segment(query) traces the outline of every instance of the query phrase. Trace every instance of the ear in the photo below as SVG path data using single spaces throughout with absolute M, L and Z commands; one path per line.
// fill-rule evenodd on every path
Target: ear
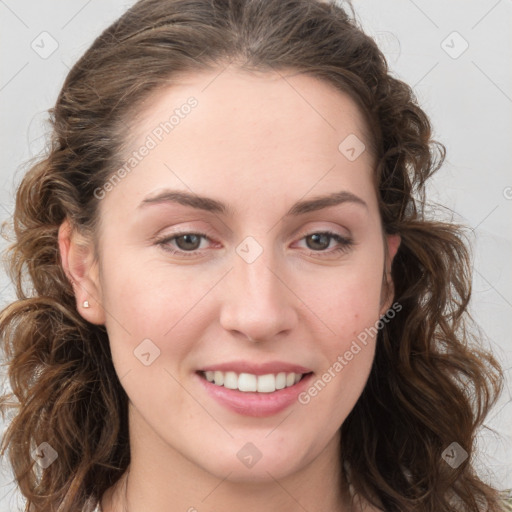
M 381 300 L 381 306 L 380 315 L 382 315 L 391 307 L 394 295 L 394 284 L 391 273 L 391 268 L 393 260 L 397 252 L 401 242 L 401 238 L 397 233 L 392 235 L 385 235 L 385 264 Z
M 101 288 L 99 280 L 98 264 L 94 260 L 94 253 L 92 242 L 88 240 L 82 235 L 72 229 L 70 222 L 67 218 L 60 226 L 58 234 L 58 241 L 62 266 L 73 288 L 77 303 L 77 309 L 81 316 L 91 323 L 98 325 L 105 325 L 105 318 L 104 309 L 102 305 Z M 83 307 L 86 300 L 90 307 Z

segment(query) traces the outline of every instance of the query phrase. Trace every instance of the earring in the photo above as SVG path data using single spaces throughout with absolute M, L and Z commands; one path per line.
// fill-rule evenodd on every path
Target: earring
M 88 301 L 86 299 L 83 303 L 83 307 L 85 308 L 89 308 L 90 306 Z

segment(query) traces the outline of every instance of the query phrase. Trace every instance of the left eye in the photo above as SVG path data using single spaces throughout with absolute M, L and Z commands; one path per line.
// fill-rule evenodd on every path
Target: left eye
M 321 251 L 329 248 L 330 245 L 333 240 L 340 242 L 344 242 L 343 241 L 340 236 L 332 233 L 324 232 L 309 234 L 302 239 L 306 241 L 306 244 L 309 249 Z
M 316 232 L 303 236 L 299 241 L 305 241 L 306 245 L 306 249 L 309 249 L 309 254 L 313 256 L 328 257 L 335 256 L 339 256 L 349 251 L 353 247 L 354 243 L 353 239 L 349 237 L 345 237 L 335 232 L 326 231 L 324 232 Z M 333 246 L 330 242 L 334 242 Z

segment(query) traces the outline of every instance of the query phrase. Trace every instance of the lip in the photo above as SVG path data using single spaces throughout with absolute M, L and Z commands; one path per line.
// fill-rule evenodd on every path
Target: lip
M 276 374 L 282 372 L 291 373 L 306 374 L 312 372 L 312 370 L 302 366 L 280 361 L 276 361 L 257 364 L 253 362 L 243 361 L 233 361 L 209 366 L 199 369 L 199 371 L 219 371 L 226 372 L 231 371 L 238 374 L 243 373 L 248 373 L 256 375 Z
M 203 370 L 196 372 L 195 376 L 208 394 L 218 403 L 231 411 L 241 415 L 255 417 L 267 417 L 277 414 L 298 401 L 298 395 L 306 389 L 314 375 L 312 372 L 296 371 L 294 373 L 307 373 L 300 381 L 292 386 L 271 393 L 253 392 L 243 392 L 216 385 L 210 382 L 201 374 Z M 215 368 L 219 371 L 234 371 L 235 366 L 223 365 L 209 367 L 208 371 L 214 371 Z M 264 370 L 258 366 L 256 375 L 263 375 L 267 373 L 278 373 L 273 371 Z M 251 369 L 246 373 L 254 373 L 255 369 L 254 365 L 250 365 Z M 226 370 L 219 369 L 224 366 L 229 368 Z M 301 368 L 303 367 L 291 366 L 293 368 Z

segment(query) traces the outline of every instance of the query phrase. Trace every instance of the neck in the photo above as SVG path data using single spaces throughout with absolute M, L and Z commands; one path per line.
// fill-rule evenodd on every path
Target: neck
M 333 486 L 320 485 L 319 481 L 307 483 L 301 486 L 289 479 L 275 480 L 265 485 L 243 484 L 222 480 L 218 481 L 209 491 L 192 495 L 188 492 L 180 493 L 175 485 L 172 490 L 167 488 L 164 497 L 158 493 L 154 493 L 155 488 L 132 477 L 137 473 L 131 474 L 134 468 L 129 468 L 117 484 L 106 492 L 101 503 L 101 512 L 140 512 L 145 510 L 173 512 L 213 512 L 217 510 L 244 510 L 244 512 L 260 512 L 264 510 L 280 510 L 280 512 L 295 512 L 300 509 L 310 512 L 318 512 L 328 510 L 335 512 L 352 512 L 348 491 L 340 487 L 339 492 L 333 492 Z
M 352 512 L 348 484 L 342 480 L 340 474 L 331 474 L 319 471 L 311 476 L 307 471 L 281 479 L 270 478 L 267 482 L 255 484 L 229 481 L 229 476 L 223 480 L 212 476 L 199 481 L 185 475 L 176 482 L 174 473 L 168 476 L 162 474 L 155 481 L 147 476 L 143 466 L 134 465 L 133 461 L 119 481 L 106 492 L 101 502 L 101 512 L 140 512 L 146 510 L 157 512 L 212 512 L 216 510 L 244 510 L 244 512 L 261 512 L 261 510 L 280 510 L 280 512 L 295 512 L 300 509 L 315 512 L 329 510 L 335 512 Z

